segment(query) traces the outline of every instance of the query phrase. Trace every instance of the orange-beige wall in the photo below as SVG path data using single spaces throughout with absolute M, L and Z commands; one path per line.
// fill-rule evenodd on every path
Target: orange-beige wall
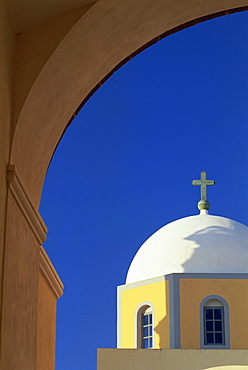
M 248 349 L 248 321 L 247 317 L 248 299 L 248 280 L 242 279 L 180 279 L 180 314 L 181 336 L 181 348 L 188 349 L 200 349 L 200 305 L 203 299 L 210 295 L 218 295 L 224 298 L 227 302 L 229 307 L 230 327 L 230 349 Z
M 37 314 L 38 318 L 37 323 L 37 355 L 36 370 L 53 370 L 55 367 L 55 348 L 56 326 L 56 308 L 57 300 L 63 293 L 63 285 L 47 254 L 41 245 L 39 256 L 39 272 L 38 301 Z
M 56 321 L 56 302 L 57 300 L 51 288 L 48 284 L 42 272 L 40 270 L 39 279 L 39 287 L 38 310 L 38 320 L 37 353 L 37 370 L 51 370 L 55 368 L 55 343 Z

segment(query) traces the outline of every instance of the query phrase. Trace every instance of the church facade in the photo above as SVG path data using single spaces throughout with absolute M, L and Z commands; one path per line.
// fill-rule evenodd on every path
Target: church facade
M 206 172 L 201 172 L 201 179 L 192 183 L 201 186 L 201 200 L 198 204 L 201 214 L 177 220 L 163 227 L 150 237 L 138 250 L 129 268 L 125 284 L 118 287 L 117 304 L 118 313 L 117 332 L 117 351 L 113 351 L 115 356 L 120 358 L 116 364 L 116 369 L 133 369 L 144 361 L 145 369 L 185 369 L 196 370 L 213 368 L 230 369 L 248 369 L 248 321 L 247 317 L 248 297 L 248 227 L 230 219 L 208 214 L 210 205 L 206 197 L 206 185 L 214 185 L 206 180 Z M 106 352 L 99 350 L 99 370 L 108 369 L 101 365 Z

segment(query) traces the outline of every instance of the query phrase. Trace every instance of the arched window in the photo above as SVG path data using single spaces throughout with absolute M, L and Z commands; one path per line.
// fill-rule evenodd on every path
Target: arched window
M 154 318 L 152 306 L 148 305 L 143 305 L 138 309 L 137 316 L 137 348 L 146 348 L 146 349 L 155 347 L 154 346 Z
M 201 348 L 216 348 L 214 349 L 223 348 L 230 348 L 229 323 L 229 310 L 227 302 L 223 298 L 219 296 L 207 296 L 202 302 L 200 307 L 201 325 Z

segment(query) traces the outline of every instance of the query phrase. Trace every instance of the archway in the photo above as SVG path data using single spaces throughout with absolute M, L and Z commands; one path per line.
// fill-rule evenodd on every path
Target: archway
M 74 295 L 80 307 L 73 309 L 74 316 L 76 311 L 81 322 L 77 328 L 70 317 L 70 324 L 65 325 L 66 331 L 61 334 L 65 342 L 67 332 L 73 344 L 73 331 L 78 341 L 73 350 L 76 358 L 76 346 L 83 348 L 84 339 L 80 335 L 86 327 L 90 337 L 95 337 L 95 346 L 108 347 L 115 346 L 114 333 L 107 345 L 106 335 L 115 330 L 115 301 L 114 296 L 115 286 L 122 283 L 133 255 L 144 239 L 162 225 L 179 217 L 197 213 L 198 190 L 191 186 L 190 181 L 199 175 L 199 170 L 206 169 L 217 182 L 215 189 L 209 189 L 210 212 L 232 217 L 245 223 L 246 218 L 242 204 L 236 204 L 230 211 L 230 203 L 223 202 L 223 198 L 232 200 L 232 189 L 245 197 L 245 189 L 231 177 L 236 163 L 230 163 L 229 156 L 228 187 L 222 182 L 226 175 L 227 145 L 232 153 L 236 142 L 229 143 L 227 137 L 220 139 L 226 125 L 231 131 L 230 123 L 239 121 L 238 109 L 242 111 L 242 102 L 230 109 L 230 100 L 236 98 L 230 94 L 231 85 L 237 98 L 237 88 L 241 81 L 235 71 L 236 87 L 232 85 L 231 69 L 239 61 L 229 60 L 229 37 L 235 38 L 235 25 L 226 29 L 224 25 L 232 16 L 205 23 L 168 38 L 154 47 L 154 52 L 147 50 L 125 66 L 108 81 L 86 105 L 77 118 L 74 126 L 70 127 L 62 142 L 66 149 L 57 148 L 64 160 L 60 161 L 56 154 L 51 169 L 54 186 L 52 196 L 47 199 L 59 213 L 55 216 L 51 211 L 43 215 L 49 226 L 54 217 L 56 223 L 52 228 L 49 254 L 57 267 L 56 256 L 61 264 L 64 255 L 68 259 L 61 275 L 65 279 L 66 295 L 63 300 L 69 296 L 73 300 L 73 284 L 77 286 L 76 267 L 85 271 L 85 275 L 79 273 L 81 284 Z M 85 325 L 81 313 L 90 311 L 89 306 L 85 307 L 79 296 L 88 291 L 90 302 L 94 301 L 90 288 L 100 295 L 100 304 L 107 308 L 103 327 L 104 339 L 98 329 L 101 325 L 101 312 L 97 313 L 99 307 L 97 298 L 91 312 L 95 321 Z M 67 237 L 55 238 L 54 228 L 66 229 Z M 105 272 L 104 266 L 112 257 L 114 252 L 114 266 Z M 61 190 L 64 182 L 73 184 L 73 190 Z M 66 321 L 67 310 L 66 305 L 58 320 Z M 96 355 L 92 338 L 91 349 L 85 344 L 88 359 L 90 350 Z M 216 70 L 212 59 L 224 58 Z M 135 95 L 137 87 L 144 91 L 138 99 Z M 98 278 L 98 273 L 105 285 L 103 294 Z M 67 176 L 60 167 L 60 162 L 67 166 Z M 195 94 L 190 94 L 190 84 L 195 85 Z M 198 39 L 199 30 L 203 28 L 207 31 Z M 89 289 L 87 278 L 94 270 Z M 74 270 L 71 275 L 72 260 L 75 252 Z M 170 127 L 167 138 L 163 127 Z M 215 22 L 223 25 L 217 32 Z M 191 133 L 195 131 L 192 142 L 187 132 Z M 200 65 L 205 57 L 205 71 Z M 186 66 L 180 73 L 182 59 Z M 210 49 L 215 40 L 218 48 Z M 94 252 L 99 256 L 98 263 L 94 258 Z M 139 74 L 143 60 L 144 72 Z M 121 156 L 124 151 L 128 153 L 126 159 Z M 64 205 L 59 209 L 60 196 Z M 196 54 L 201 45 L 201 57 Z M 170 109 L 176 100 L 177 108 Z M 84 152 L 74 151 L 81 146 Z M 68 210 L 68 224 L 64 216 Z M 181 44 L 176 43 L 176 38 L 181 38 Z M 230 137 L 234 138 L 234 132 L 230 131 Z M 203 144 L 205 154 L 200 153 Z M 214 41 L 211 35 L 218 35 Z M 110 98 L 111 88 L 114 96 Z M 238 60 L 241 54 L 236 52 Z M 58 257 L 58 248 L 62 256 Z M 227 85 L 222 85 L 224 78 Z M 221 191 L 229 192 L 226 196 Z M 237 122 L 236 129 L 241 128 Z M 166 54 L 171 62 L 165 59 Z M 170 155 L 170 166 L 167 160 Z M 228 120 L 226 114 L 229 108 Z M 73 148 L 70 156 L 69 149 Z M 74 137 L 73 130 L 77 132 Z
M 21 70 L 16 72 L 24 75 L 20 79 L 20 95 L 17 99 L 15 115 L 16 128 L 14 133 L 10 161 L 18 167 L 26 168 L 22 174 L 22 179 L 28 194 L 34 205 L 38 207 L 43 181 L 52 155 L 65 129 L 79 107 L 105 80 L 114 70 L 138 52 L 162 37 L 199 22 L 222 15 L 244 10 L 248 8 L 243 2 L 233 4 L 231 0 L 223 2 L 212 1 L 207 4 L 203 1 L 165 3 L 161 0 L 156 2 L 149 0 L 141 3 L 137 0 L 128 2 L 124 1 L 119 2 L 117 7 L 115 1 L 96 2 L 74 25 L 53 51 L 41 70 L 30 73 L 22 73 L 31 66 L 27 59 L 20 60 Z M 30 35 L 24 32 L 20 36 L 18 51 L 26 52 L 28 46 L 39 43 L 39 35 L 43 32 L 43 28 L 37 31 L 37 36 L 30 40 Z M 34 170 L 39 167 L 39 171 Z
M 202 20 L 248 8 L 248 2 L 239 0 L 212 1 L 194 0 L 186 4 L 182 1 L 147 0 L 142 3 L 138 0 L 121 1 L 107 0 L 96 2 L 80 0 L 67 1 L 63 0 L 52 4 L 43 0 L 36 5 L 31 1 L 16 1 L 0 2 L 1 47 L 1 123 L 1 184 L 0 235 L 2 272 L 0 276 L 1 286 L 1 367 L 5 369 L 21 368 L 28 369 L 50 367 L 39 363 L 39 359 L 46 359 L 45 351 L 53 352 L 53 343 L 47 342 L 44 333 L 50 329 L 38 312 L 40 304 L 44 313 L 46 308 L 40 288 L 39 275 L 41 260 L 46 262 L 40 246 L 46 237 L 46 227 L 38 212 L 41 192 L 45 175 L 53 153 L 72 116 L 80 105 L 115 68 L 150 42 L 165 34 Z M 55 277 L 55 285 L 61 290 L 60 285 Z

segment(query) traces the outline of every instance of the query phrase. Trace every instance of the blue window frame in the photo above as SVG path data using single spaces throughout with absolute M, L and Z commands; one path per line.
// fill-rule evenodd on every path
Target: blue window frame
M 204 298 L 200 304 L 200 348 L 205 349 L 230 349 L 230 337 L 229 314 L 229 307 L 227 301 L 223 297 L 216 295 L 211 295 Z
M 211 307 L 204 307 L 204 344 L 207 345 L 224 345 L 225 343 L 224 326 L 224 312 L 223 307 L 215 307 L 217 306 Z
M 147 310 L 141 315 L 142 324 L 141 322 L 142 332 L 142 339 L 141 348 L 152 348 L 153 346 L 153 322 L 152 313 Z
M 142 303 L 137 307 L 137 308 L 135 316 L 135 337 L 134 339 L 135 347 L 138 348 L 150 349 L 155 347 L 154 328 L 154 307 L 152 303 L 147 301 Z

